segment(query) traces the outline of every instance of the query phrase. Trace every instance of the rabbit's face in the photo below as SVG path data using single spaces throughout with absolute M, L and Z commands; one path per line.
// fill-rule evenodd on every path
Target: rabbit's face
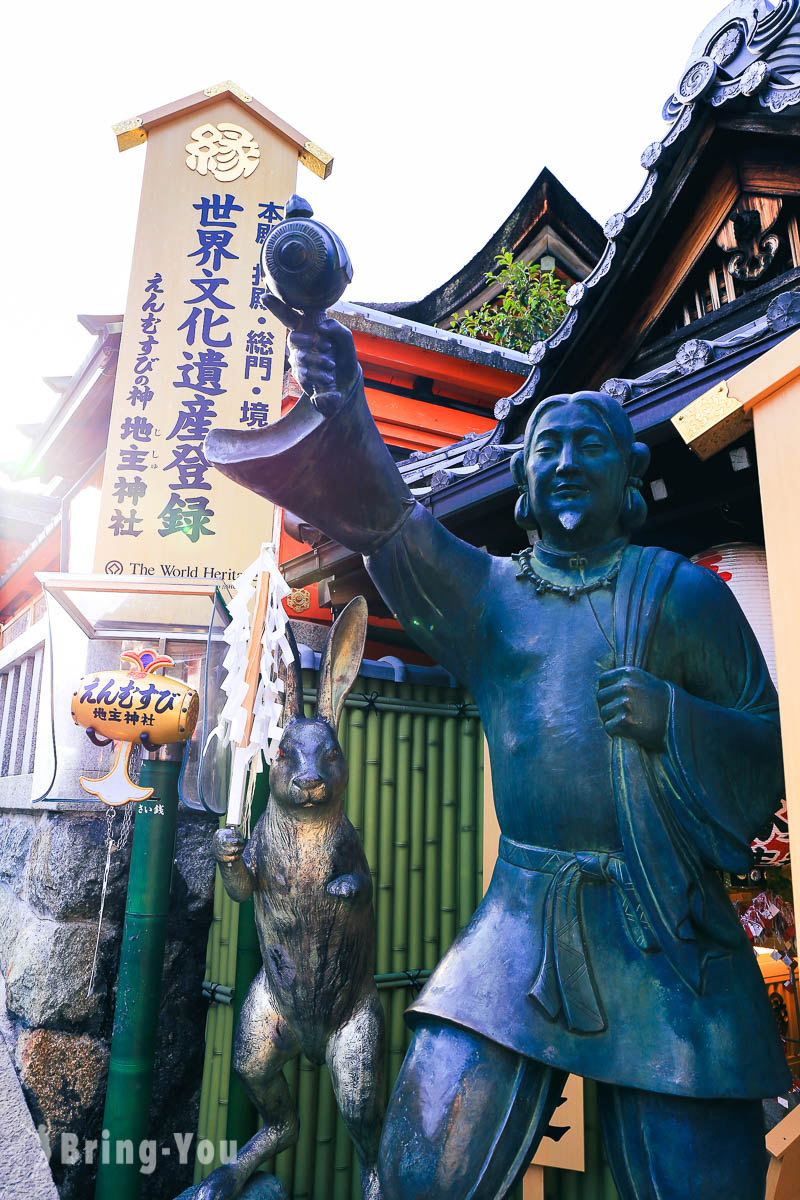
M 296 719 L 285 728 L 276 759 L 270 767 L 270 795 L 282 809 L 294 811 L 299 816 L 339 803 L 347 783 L 348 775 L 347 765 L 334 730 L 327 722 L 316 719 Z

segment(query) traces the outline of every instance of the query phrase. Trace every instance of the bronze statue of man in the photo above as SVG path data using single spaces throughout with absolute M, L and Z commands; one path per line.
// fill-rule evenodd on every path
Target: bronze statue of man
M 454 537 L 411 497 L 370 419 L 350 332 L 331 320 L 290 338 L 295 373 L 306 393 L 287 417 L 262 433 L 218 432 L 208 438 L 207 458 L 231 477 L 293 510 L 363 556 L 387 604 L 415 640 L 472 691 L 481 713 L 489 746 L 501 838 L 498 862 L 485 898 L 406 1015 L 415 1033 L 391 1100 L 382 1142 L 380 1176 L 385 1200 L 490 1200 L 504 1195 L 525 1168 L 545 1132 L 569 1071 L 597 1080 L 605 1146 L 622 1200 L 688 1200 L 700 1195 L 762 1200 L 766 1165 L 760 1099 L 784 1091 L 789 1079 L 760 972 L 716 872 L 747 869 L 751 835 L 779 803 L 783 785 L 776 695 L 754 636 L 728 588 L 711 573 L 667 551 L 630 545 L 630 532 L 646 515 L 640 484 L 649 456 L 617 401 L 594 391 L 549 398 L 535 410 L 512 468 L 520 493 L 515 518 L 538 535 L 530 550 L 498 560 Z M 274 298 L 269 305 L 295 331 L 298 315 Z M 325 393 L 324 415 L 309 397 Z

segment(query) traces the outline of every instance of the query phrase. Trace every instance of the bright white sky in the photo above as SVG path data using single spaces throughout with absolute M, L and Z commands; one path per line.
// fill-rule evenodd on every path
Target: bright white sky
M 110 125 L 230 78 L 335 156 L 334 171 L 324 184 L 300 166 L 297 188 L 346 242 L 356 270 L 347 300 L 419 299 L 465 264 L 499 226 L 546 164 L 598 221 L 629 204 L 643 180 L 640 151 L 665 130 L 660 114 L 663 101 L 676 85 L 696 36 L 722 6 L 721 0 L 672 0 L 668 6 L 633 0 L 568 0 L 546 5 L 540 0 L 344 0 L 281 5 L 260 0 L 173 0 L 137 5 L 81 0 L 77 3 L 15 4 L 5 18 L 3 227 L 5 360 L 4 427 L 43 419 L 55 400 L 41 376 L 73 374 L 92 342 L 76 321 L 76 313 L 119 313 L 124 306 L 145 147 L 119 154 Z M 0 451 L 0 464 L 17 458 L 27 443 L 9 432 Z

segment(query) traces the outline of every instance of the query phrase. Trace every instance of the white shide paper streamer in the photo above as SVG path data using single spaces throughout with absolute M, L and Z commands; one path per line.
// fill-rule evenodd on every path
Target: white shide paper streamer
M 256 775 L 275 759 L 282 732 L 284 682 L 277 676 L 281 661 L 288 666 L 294 660 L 286 632 L 288 621 L 282 602 L 291 590 L 278 568 L 274 544 L 264 543 L 257 559 L 241 573 L 234 585 L 233 595 L 228 605 L 231 621 L 224 634 L 228 649 L 222 664 L 225 675 L 221 687 L 227 698 L 217 725 L 208 738 L 205 748 L 217 736 L 223 745 L 232 744 L 232 763 L 226 825 L 243 825 L 246 836 L 248 832 L 249 812 Z M 244 705 L 247 689 L 245 678 L 249 648 L 253 635 L 252 623 L 255 612 L 258 583 L 262 576 L 269 589 L 261 647 L 259 678 L 249 742 L 243 746 L 248 714 Z

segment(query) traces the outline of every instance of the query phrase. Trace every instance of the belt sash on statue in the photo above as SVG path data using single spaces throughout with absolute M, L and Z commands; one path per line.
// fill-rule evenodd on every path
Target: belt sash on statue
M 625 861 L 620 854 L 603 852 L 570 852 L 530 846 L 501 835 L 498 857 L 513 865 L 552 876 L 545 895 L 541 959 L 530 994 L 554 1021 L 562 1014 L 568 1029 L 584 1033 L 600 1032 L 607 1026 L 590 968 L 590 952 L 585 942 L 580 906 L 580 893 L 585 882 L 610 883 L 616 887 L 628 931 L 634 943 L 644 952 L 659 948 L 652 928 L 635 893 Z

